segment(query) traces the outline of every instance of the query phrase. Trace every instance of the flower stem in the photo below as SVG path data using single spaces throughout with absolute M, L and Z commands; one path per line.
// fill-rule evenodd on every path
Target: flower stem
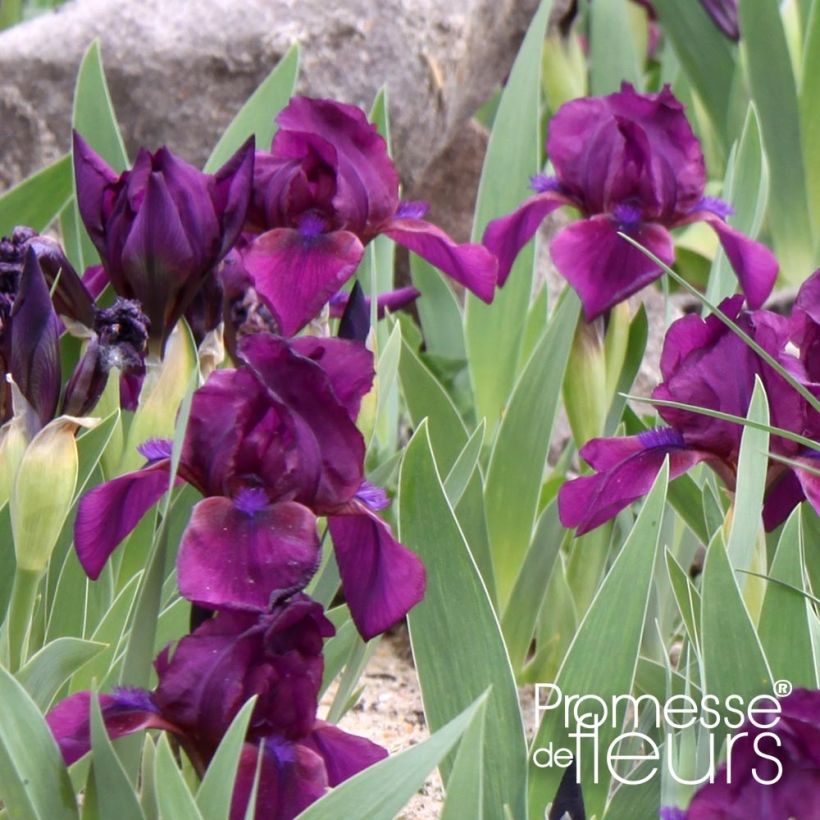
M 33 617 L 39 584 L 42 572 L 17 568 L 15 575 L 11 597 L 5 625 L 5 638 L 8 648 L 9 671 L 16 673 L 26 658 L 28 650 L 27 645 L 30 627 Z

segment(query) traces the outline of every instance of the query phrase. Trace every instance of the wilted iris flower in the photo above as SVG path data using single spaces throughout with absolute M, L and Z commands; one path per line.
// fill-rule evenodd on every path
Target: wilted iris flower
M 361 345 L 347 340 L 304 337 L 289 341 L 264 333 L 243 337 L 238 348 L 245 365 L 236 370 L 217 370 L 194 396 L 178 474 L 206 497 L 195 506 L 179 547 L 178 578 L 181 593 L 192 602 L 208 608 L 265 611 L 273 601 L 303 588 L 315 571 L 320 556 L 315 516 L 327 516 L 345 595 L 354 620 L 363 636 L 370 638 L 392 625 L 422 598 L 425 584 L 424 569 L 418 558 L 394 540 L 389 527 L 375 513 L 364 482 L 364 439 L 354 424 L 362 397 L 370 390 L 373 376 L 372 354 Z M 153 442 L 142 451 L 149 463 L 141 470 L 96 487 L 80 501 L 75 530 L 75 543 L 82 566 L 95 579 L 110 554 L 168 487 L 170 444 Z
M 801 820 L 820 820 L 820 692 L 796 688 L 791 694 L 780 699 L 781 713 L 773 727 L 764 729 L 746 721 L 731 745 L 731 776 L 727 775 L 726 763 L 716 772 L 715 782 L 705 784 L 696 792 L 686 812 L 667 816 L 690 820 L 738 820 L 748 818 L 797 818 Z
M 385 749 L 315 718 L 323 670 L 322 643 L 335 632 L 319 604 L 303 595 L 298 595 L 263 613 L 221 612 L 179 641 L 175 648 L 166 647 L 155 661 L 158 682 L 155 690 L 120 689 L 98 698 L 108 733 L 114 738 L 146 729 L 157 729 L 172 732 L 201 776 L 243 704 L 256 695 L 233 795 L 232 817 L 243 817 L 252 787 L 260 745 L 264 751 L 256 817 L 274 820 L 288 820 L 323 794 L 325 790 L 386 756 Z M 59 703 L 46 717 L 68 765 L 90 751 L 89 692 L 80 692 Z
M 659 406 L 658 413 L 669 426 L 631 436 L 590 440 L 579 453 L 597 472 L 568 482 L 559 491 L 559 510 L 562 522 L 581 534 L 599 526 L 649 490 L 667 455 L 670 460 L 670 477 L 676 477 L 703 460 L 734 490 L 743 426 L 686 410 Z M 771 425 L 805 436 L 817 429 L 817 413 L 800 394 L 713 314 L 704 320 L 693 313 L 674 322 L 667 333 L 661 359 L 662 382 L 652 393 L 653 398 L 688 404 L 745 418 L 758 376 L 767 393 Z M 793 321 L 768 311 L 741 311 L 742 297 L 736 296 L 724 301 L 720 308 L 790 373 L 807 382 L 803 367 L 792 349 Z M 771 459 L 763 515 L 767 530 L 776 527 L 804 497 L 820 511 L 820 478 L 807 469 L 792 468 Z M 808 451 L 791 440 L 772 435 L 769 447 L 774 454 L 787 457 L 809 468 L 820 463 L 820 452 Z
M 554 265 L 581 297 L 586 320 L 592 320 L 661 276 L 662 271 L 652 260 L 617 234 L 624 231 L 668 265 L 674 261 L 674 244 L 669 229 L 705 220 L 716 232 L 751 307 L 759 308 L 772 289 L 779 268 L 771 251 L 732 228 L 723 220 L 732 211 L 726 203 L 704 195 L 706 178 L 703 154 L 681 106 L 667 85 L 659 94 L 640 94 L 625 82 L 620 92 L 608 96 L 577 99 L 563 105 L 551 121 L 547 149 L 555 171 L 555 177 L 535 176 L 532 187 L 538 192 L 513 213 L 489 223 L 482 241 L 499 257 L 499 285 L 504 284 L 516 256 L 548 214 L 565 204 L 577 208 L 584 217 L 559 231 L 549 246 Z
M 257 152 L 254 173 L 253 195 L 246 228 L 255 238 L 243 252 L 244 262 L 254 281 L 254 286 L 275 314 L 281 334 L 290 336 L 310 321 L 355 272 L 368 242 L 381 233 L 412 250 L 487 302 L 492 300 L 496 282 L 496 261 L 481 245 L 459 245 L 438 228 L 422 219 L 427 207 L 420 203 L 399 203 L 399 179 L 383 139 L 361 109 L 330 100 L 295 97 L 277 117 L 279 127 L 270 152 Z
M 117 175 L 76 132 L 73 149 L 79 211 L 114 289 L 123 298 L 138 300 L 150 322 L 151 345 L 155 353 L 161 352 L 176 322 L 189 306 L 214 267 L 232 247 L 243 225 L 248 205 L 253 168 L 253 143 L 249 141 L 214 175 L 204 174 L 163 147 L 153 154 L 141 149 L 132 169 Z

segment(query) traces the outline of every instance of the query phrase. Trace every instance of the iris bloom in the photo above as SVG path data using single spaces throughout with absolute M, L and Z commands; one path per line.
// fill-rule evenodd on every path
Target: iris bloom
M 232 818 L 243 818 L 254 778 L 258 753 L 263 750 L 256 816 L 268 820 L 289 820 L 331 787 L 386 756 L 385 749 L 315 718 L 323 670 L 322 645 L 335 632 L 319 604 L 303 595 L 298 595 L 264 613 L 222 612 L 179 641 L 173 651 L 167 646 L 155 661 L 158 684 L 155 690 L 121 689 L 98 697 L 107 732 L 114 738 L 151 728 L 171 732 L 183 748 L 200 775 L 204 773 L 224 735 L 244 703 L 256 696 L 233 793 Z M 49 712 L 47 720 L 68 766 L 90 750 L 89 692 L 72 695 Z
M 178 578 L 181 595 L 205 608 L 266 611 L 273 601 L 303 588 L 316 570 L 320 555 L 315 516 L 327 516 L 344 591 L 353 619 L 363 636 L 370 638 L 397 622 L 424 595 L 425 571 L 419 559 L 394 539 L 389 527 L 374 512 L 380 506 L 367 491 L 363 471 L 365 443 L 354 423 L 362 397 L 369 391 L 373 376 L 372 354 L 361 345 L 347 340 L 304 337 L 289 341 L 263 333 L 242 338 L 239 353 L 246 364 L 237 370 L 216 370 L 194 397 L 179 466 L 179 478 L 193 485 L 205 498 L 196 504 L 182 539 L 178 557 Z M 96 579 L 109 555 L 167 489 L 171 444 L 152 442 L 142 451 L 149 461 L 143 469 L 96 487 L 80 500 L 75 529 L 75 544 L 83 568 Z
M 212 270 L 231 248 L 240 233 L 247 209 L 253 170 L 253 144 L 250 140 L 214 175 L 204 174 L 163 147 L 153 154 L 142 148 L 132 169 L 121 174 L 114 172 L 75 131 L 73 154 L 80 214 L 101 259 L 105 273 L 119 296 L 139 301 L 150 322 L 151 343 L 156 352 L 164 346 L 175 324 L 189 306 Z
M 382 233 L 418 254 L 485 301 L 491 302 L 496 284 L 496 263 L 493 255 L 480 245 L 458 245 L 442 230 L 422 219 L 427 207 L 420 203 L 399 203 L 399 177 L 388 154 L 387 145 L 361 109 L 330 100 L 294 97 L 277 118 L 279 127 L 270 152 L 257 152 L 254 173 L 253 194 L 246 227 L 254 239 L 243 252 L 245 265 L 253 278 L 256 289 L 273 311 L 282 334 L 290 336 L 310 321 L 355 272 L 368 242 Z
M 674 260 L 674 243 L 669 229 L 705 220 L 716 232 L 751 307 L 760 307 L 771 291 L 779 268 L 771 251 L 732 228 L 723 220 L 732 210 L 725 202 L 704 196 L 706 178 L 703 154 L 681 106 L 667 85 L 659 94 L 640 94 L 625 82 L 620 92 L 608 96 L 577 99 L 563 105 L 551 121 L 547 151 L 555 170 L 555 177 L 535 176 L 532 187 L 538 192 L 513 213 L 489 223 L 482 241 L 499 259 L 498 282 L 502 286 L 519 251 L 535 233 L 544 217 L 565 204 L 578 209 L 584 217 L 559 231 L 549 246 L 554 265 L 579 295 L 588 322 L 661 276 L 661 268 L 617 234 L 621 231 L 629 235 L 670 266 Z
M 667 455 L 670 460 L 670 477 L 677 477 L 701 461 L 707 462 L 733 491 L 735 486 L 742 431 L 741 425 L 681 409 L 659 406 L 658 413 L 669 426 L 626 437 L 593 439 L 584 445 L 579 453 L 597 472 L 565 483 L 559 492 L 559 510 L 562 523 L 581 534 L 599 526 L 649 490 Z M 704 320 L 693 313 L 672 323 L 666 336 L 661 359 L 662 383 L 651 394 L 657 399 L 675 401 L 743 417 L 747 415 L 756 377 L 760 377 L 767 392 L 771 425 L 805 436 L 817 430 L 817 414 L 803 397 L 713 314 Z M 742 312 L 740 295 L 724 301 L 720 308 L 787 370 L 807 383 L 807 377 L 798 355 L 793 355 L 795 321 L 767 311 Z M 766 529 L 773 529 L 805 498 L 820 511 L 820 479 L 808 469 L 793 469 L 773 460 L 769 467 L 763 517 Z M 808 468 L 820 465 L 820 454 L 781 437 L 772 436 L 769 446 L 772 453 L 792 459 Z
M 672 820 L 733 820 L 740 818 L 797 818 L 808 820 L 818 820 L 820 813 L 817 797 L 820 792 L 820 692 L 796 688 L 789 696 L 780 699 L 781 713 L 774 727 L 762 729 L 747 721 L 741 728 L 731 747 L 731 777 L 727 777 L 726 763 L 717 771 L 714 782 L 705 784 L 695 794 L 687 810 L 662 809 L 662 817 Z

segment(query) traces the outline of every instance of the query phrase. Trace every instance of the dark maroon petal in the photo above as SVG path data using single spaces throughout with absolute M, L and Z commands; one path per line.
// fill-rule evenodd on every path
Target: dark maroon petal
M 590 321 L 661 276 L 662 270 L 643 253 L 617 234 L 621 227 L 608 216 L 597 216 L 573 223 L 559 232 L 550 244 L 550 252 L 556 267 L 578 294 L 582 302 L 586 320 Z M 666 229 L 657 224 L 640 224 L 627 231 L 632 237 L 667 265 L 674 261 L 674 246 L 670 235 Z
M 358 414 L 361 400 L 371 389 L 375 373 L 372 352 L 359 342 L 345 339 L 309 336 L 303 336 L 292 340 L 292 349 L 320 365 L 329 378 L 337 398 L 345 407 L 351 419 L 355 421 Z
M 765 530 L 770 532 L 786 520 L 794 508 L 806 498 L 795 471 L 790 469 L 783 472 L 772 485 L 767 488 L 762 517 Z
M 388 756 L 387 750 L 365 738 L 348 733 L 331 724 L 318 720 L 313 730 L 301 743 L 321 756 L 325 764 L 329 785 L 333 787 Z
M 49 290 L 53 290 L 52 298 L 55 309 L 59 315 L 68 317 L 89 327 L 93 326 L 94 316 L 94 307 L 93 300 L 97 294 L 90 294 L 58 243 L 47 237 L 38 236 L 29 241 L 29 246 L 34 248 Z
M 566 528 L 576 528 L 576 535 L 581 535 L 599 526 L 612 518 L 623 509 L 649 491 L 668 454 L 670 461 L 670 478 L 676 478 L 709 455 L 684 447 L 677 431 L 667 429 L 647 431 L 636 436 L 610 439 L 595 439 L 586 444 L 579 453 L 586 460 L 602 466 L 602 470 L 591 476 L 585 476 L 567 482 L 560 487 L 558 499 L 560 520 Z
M 110 213 L 110 206 L 106 197 L 109 187 L 116 184 L 119 177 L 75 130 L 73 136 L 73 160 L 79 212 L 92 240 L 100 253 L 104 256 L 105 240 L 105 225 Z
M 109 737 L 113 739 L 149 728 L 177 731 L 176 727 L 164 720 L 158 713 L 147 692 L 138 689 L 139 697 L 135 697 L 135 690 L 123 690 L 113 695 L 99 694 L 99 702 L 104 723 Z M 66 765 L 71 765 L 91 749 L 90 728 L 91 692 L 80 692 L 63 700 L 47 714 L 46 720 L 57 742 Z
M 294 97 L 277 117 L 279 129 L 274 139 L 272 150 L 275 156 L 282 156 L 284 144 L 287 140 L 298 139 L 301 133 L 318 136 L 334 147 L 337 153 L 336 194 L 332 203 L 344 227 L 360 235 L 366 241 L 371 230 L 392 216 L 398 207 L 398 174 L 388 154 L 386 142 L 360 108 L 331 100 Z
M 315 571 L 320 547 L 314 515 L 309 509 L 292 501 L 265 506 L 267 499 L 246 499 L 240 495 L 235 501 L 220 497 L 207 498 L 196 504 L 181 541 L 177 564 L 180 594 L 195 603 L 215 608 L 267 611 L 273 601 L 285 594 L 303 588 Z
M 311 507 L 318 514 L 333 510 L 353 497 L 362 482 L 365 444 L 361 434 L 350 419 L 347 408 L 339 401 L 329 377 L 319 364 L 291 350 L 285 340 L 261 334 L 243 338 L 240 348 L 242 357 L 276 398 L 286 407 L 297 424 L 301 457 L 306 461 L 314 460 L 318 468 L 317 483 L 314 488 L 302 487 L 295 499 Z
M 61 386 L 59 339 L 58 321 L 54 311 L 48 289 L 34 248 L 29 247 L 26 252 L 19 288 L 11 310 L 8 349 L 8 367 L 14 381 L 39 418 L 41 425 L 47 424 L 56 412 Z
M 74 529 L 74 541 L 80 563 L 90 578 L 97 579 L 110 554 L 136 526 L 149 508 L 159 500 L 169 486 L 169 461 L 159 461 L 142 470 L 121 476 L 96 487 L 84 495 L 79 503 Z
M 341 290 L 331 298 L 329 305 L 330 317 L 340 319 L 337 334 L 339 338 L 354 340 L 364 344 L 368 337 L 370 330 L 370 301 L 365 295 L 360 284 L 357 280 L 348 294 Z
M 307 746 L 282 740 L 278 738 L 270 738 L 261 742 L 262 748 L 261 768 L 256 800 L 255 820 L 291 820 L 324 794 L 328 785 L 327 775 L 322 758 Z M 260 751 L 257 745 L 246 743 L 242 750 L 232 798 L 230 820 L 245 820 L 246 813 L 254 783 Z
M 107 273 L 102 265 L 95 265 L 86 269 L 82 277 L 82 281 L 91 297 L 95 300 L 97 299 L 109 283 L 109 278 Z
M 552 212 L 563 205 L 572 203 L 560 193 L 550 191 L 533 196 L 525 202 L 512 214 L 493 220 L 488 224 L 483 237 L 483 244 L 498 258 L 498 287 L 504 285 L 517 255 L 524 246 L 535 234 L 542 221 Z
M 415 554 L 395 540 L 389 526 L 362 504 L 356 502 L 351 506 L 356 510 L 350 514 L 328 516 L 328 522 L 345 596 L 353 620 L 362 636 L 369 640 L 392 626 L 423 598 L 426 585 L 426 576 L 423 564 Z
M 186 233 L 177 208 L 166 181 L 159 173 L 154 172 L 149 175 L 144 199 L 122 250 L 122 272 L 151 323 L 150 331 L 152 339 L 160 339 L 164 342 L 185 308 L 177 302 L 188 277 L 200 273 L 196 270 L 197 256 Z
M 344 231 L 306 235 L 301 231 L 283 228 L 269 231 L 257 237 L 243 255 L 244 266 L 253 279 L 256 290 L 264 299 L 278 320 L 280 331 L 285 336 L 293 335 L 318 314 L 322 308 L 353 274 L 363 255 L 363 246 L 354 234 Z
M 628 84 L 624 83 L 620 92 L 604 97 L 573 100 L 560 108 L 550 123 L 548 152 L 563 192 L 577 202 L 587 216 L 612 212 L 618 204 L 630 202 L 636 206 L 643 219 L 671 224 L 677 216 L 690 210 L 701 197 L 705 183 L 705 168 L 699 144 L 683 112 L 683 107 L 667 87 L 657 94 L 639 94 Z
M 439 269 L 487 303 L 492 301 L 498 276 L 498 267 L 495 255 L 481 244 L 458 244 L 439 228 L 423 220 L 394 218 L 383 227 L 383 233 L 415 253 Z
M 713 347 L 717 340 L 726 334 L 726 327 L 718 317 L 711 314 L 704 319 L 695 312 L 680 318 L 671 324 L 666 333 L 660 361 L 660 367 L 664 380 L 670 379 L 677 371 L 690 354 Z M 743 305 L 743 299 L 739 294 L 721 301 L 719 308 L 724 315 L 733 321 L 737 320 Z
M 231 249 L 238 238 L 247 214 L 253 182 L 254 160 L 254 138 L 252 135 L 214 175 L 214 207 L 219 219 L 221 230 L 221 240 L 218 255 L 220 259 Z
M 748 304 L 753 309 L 760 308 L 772 292 L 779 268 L 777 259 L 769 248 L 747 237 L 724 222 L 720 217 L 709 211 L 695 211 L 687 221 L 704 220 L 714 229 L 737 277 Z

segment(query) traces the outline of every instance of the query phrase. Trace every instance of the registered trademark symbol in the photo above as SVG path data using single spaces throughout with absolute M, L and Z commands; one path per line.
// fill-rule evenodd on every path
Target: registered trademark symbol
M 784 679 L 775 681 L 773 689 L 776 697 L 785 697 L 791 694 L 793 688 L 791 682 Z

